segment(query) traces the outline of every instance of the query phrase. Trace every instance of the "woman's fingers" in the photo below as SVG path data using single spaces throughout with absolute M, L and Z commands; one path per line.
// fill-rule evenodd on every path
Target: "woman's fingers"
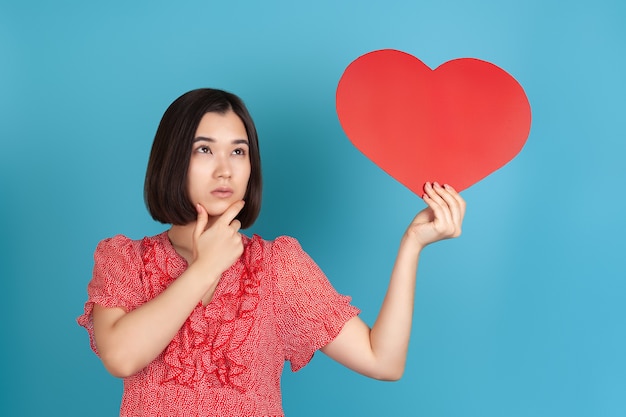
M 241 200 L 234 203 L 222 214 L 218 220 L 218 222 L 222 222 L 223 225 L 227 226 L 231 229 L 233 233 L 233 237 L 235 237 L 240 244 L 241 240 L 241 235 L 238 233 L 241 227 L 241 222 L 235 218 L 243 208 L 245 203 L 243 200 Z
M 193 249 L 193 262 L 197 262 L 209 271 L 220 274 L 227 269 L 240 257 L 243 252 L 243 241 L 242 236 L 239 232 L 241 227 L 241 223 L 236 217 L 244 206 L 244 201 L 238 201 L 230 205 L 209 227 L 209 216 L 207 211 L 200 205 L 198 205 L 198 216 L 193 235 L 194 236 Z
M 450 212 L 452 224 L 454 225 L 455 230 L 453 234 L 454 237 L 461 235 L 461 228 L 464 215 L 465 211 L 465 202 L 462 198 L 452 187 L 448 185 L 444 185 L 443 190 L 441 196 L 446 202 L 448 208 Z
M 200 236 L 205 230 L 208 223 L 208 214 L 206 210 L 200 203 L 196 204 L 197 215 L 197 219 L 193 234 L 194 241 L 198 242 L 197 241 Z
M 239 220 L 235 219 L 230 223 L 230 227 L 236 232 L 238 232 L 239 231 L 241 227 L 241 223 Z
M 437 183 L 427 183 L 425 188 L 430 201 L 425 201 L 433 211 L 435 217 L 433 222 L 436 229 L 445 234 L 450 228 L 450 226 L 453 222 L 451 211 L 449 207 L 449 203 L 446 199 L 446 191 Z
M 232 225 L 235 218 L 243 208 L 245 203 L 242 199 L 231 204 L 219 217 L 218 222 L 221 222 L 227 225 Z
M 220 222 L 225 225 L 229 226 L 238 232 L 241 227 L 241 222 L 235 218 L 243 208 L 245 203 L 242 199 L 230 205 L 219 217 L 216 223 Z M 196 207 L 198 214 L 193 236 L 196 242 L 206 230 L 209 218 L 208 213 L 202 205 L 198 203 Z
M 442 186 L 436 183 L 427 183 L 425 187 L 426 194 L 424 196 L 424 200 L 434 213 L 433 227 L 444 237 L 455 237 L 461 235 L 461 225 L 463 220 L 465 209 L 465 202 L 461 196 L 449 185 Z

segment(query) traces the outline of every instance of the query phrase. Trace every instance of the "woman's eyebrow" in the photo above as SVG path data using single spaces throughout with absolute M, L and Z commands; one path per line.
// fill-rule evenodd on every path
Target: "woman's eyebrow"
M 218 142 L 215 139 L 206 137 L 199 136 L 199 137 L 194 138 L 193 142 L 195 143 L 201 141 L 206 141 L 212 143 Z M 230 142 L 233 144 L 244 144 L 249 146 L 249 141 L 246 139 L 236 139 Z

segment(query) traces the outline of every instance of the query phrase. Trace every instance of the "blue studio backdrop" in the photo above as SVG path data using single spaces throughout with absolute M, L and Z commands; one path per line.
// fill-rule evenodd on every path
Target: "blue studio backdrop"
M 74 322 L 81 313 L 98 240 L 120 233 L 136 239 L 165 230 L 149 218 L 142 199 L 143 177 L 154 132 L 167 105 L 183 92 L 203 86 L 231 90 L 245 99 L 260 132 L 265 184 L 264 205 L 259 220 L 247 233 L 257 233 L 268 239 L 284 234 L 296 236 L 340 292 L 351 295 L 366 322 L 372 324 L 382 300 L 401 234 L 424 203 L 365 158 L 344 136 L 334 108 L 335 89 L 342 72 L 353 59 L 374 49 L 393 48 L 413 54 L 432 68 L 454 58 L 473 57 L 492 62 L 513 75 L 525 89 L 534 112 L 528 144 L 511 163 L 462 193 L 469 205 L 462 238 L 429 246 L 422 257 L 418 278 L 414 323 L 406 373 L 398 383 L 372 381 L 345 369 L 319 353 L 300 373 L 284 372 L 283 383 L 284 406 L 287 416 L 419 416 L 440 417 L 591 416 L 622 417 L 626 415 L 626 305 L 625 218 L 626 6 L 620 0 L 434 1 L 182 1 L 88 2 L 73 0 L 53 2 L 0 0 L 0 246 L 0 312 L 2 320 L 0 416 L 112 416 L 118 413 L 123 383 L 108 374 L 89 348 L 87 333 Z

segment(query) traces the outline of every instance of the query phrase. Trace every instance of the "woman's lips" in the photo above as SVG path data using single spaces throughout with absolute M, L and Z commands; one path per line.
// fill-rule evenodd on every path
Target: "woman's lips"
M 225 187 L 221 187 L 212 191 L 211 194 L 216 197 L 221 198 L 228 198 L 232 196 L 233 194 L 233 190 L 229 188 Z

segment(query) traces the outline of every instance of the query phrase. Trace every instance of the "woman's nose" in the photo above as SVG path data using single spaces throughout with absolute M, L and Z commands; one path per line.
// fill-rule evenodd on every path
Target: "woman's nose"
M 222 156 L 217 158 L 216 163 L 217 161 L 217 164 L 215 172 L 216 177 L 221 178 L 230 178 L 232 172 L 231 171 L 230 159 L 227 157 Z

